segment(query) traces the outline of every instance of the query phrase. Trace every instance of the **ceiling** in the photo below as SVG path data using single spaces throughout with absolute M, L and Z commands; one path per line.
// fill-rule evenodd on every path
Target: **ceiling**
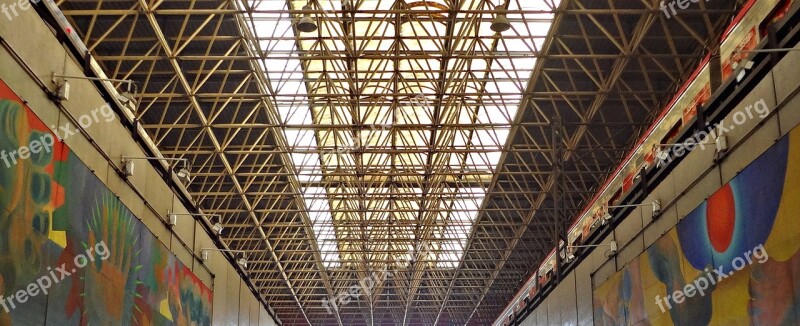
M 312 0 L 312 11 L 301 10 L 307 1 L 281 0 L 94 0 L 56 1 L 110 78 L 136 80 L 142 89 L 136 115 L 164 156 L 190 159 L 192 166 L 191 194 L 204 212 L 220 214 L 226 230 L 221 238 L 230 248 L 247 252 L 251 282 L 285 325 L 375 325 L 490 324 L 553 247 L 557 238 L 623 158 L 677 88 L 685 80 L 730 19 L 735 5 L 730 1 L 699 2 L 668 20 L 657 7 L 660 0 L 599 1 L 581 0 L 438 0 L 416 1 L 364 0 Z M 498 34 L 488 27 L 497 8 L 508 8 L 512 29 Z M 326 303 L 360 283 L 359 297 L 334 309 Z M 320 28 L 303 34 L 293 24 L 307 12 Z

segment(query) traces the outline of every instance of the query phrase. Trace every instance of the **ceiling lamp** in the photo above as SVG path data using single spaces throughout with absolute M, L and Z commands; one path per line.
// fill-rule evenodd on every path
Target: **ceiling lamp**
M 302 32 L 306 33 L 309 32 L 313 32 L 317 30 L 317 25 L 311 17 L 311 13 L 307 12 L 312 10 L 311 6 L 307 5 L 302 8 L 303 11 L 306 11 L 302 18 L 297 24 L 297 29 Z
M 511 25 L 508 19 L 507 19 L 505 10 L 497 10 L 497 13 L 493 19 L 490 27 L 492 31 L 500 33 L 500 32 L 504 32 L 510 29 Z

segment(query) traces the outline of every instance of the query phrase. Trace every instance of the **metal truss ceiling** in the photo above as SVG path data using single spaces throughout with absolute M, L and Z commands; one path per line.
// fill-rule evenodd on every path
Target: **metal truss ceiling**
M 572 0 L 430 0 L 424 1 L 310 0 L 311 11 L 301 10 L 307 1 L 281 0 L 137 0 L 56 1 L 110 78 L 136 80 L 143 89 L 136 115 L 164 155 L 190 159 L 194 170 L 190 191 L 205 212 L 221 214 L 226 231 L 221 239 L 233 249 L 248 251 L 250 278 L 285 325 L 379 325 L 490 324 L 555 244 L 557 226 L 576 216 L 699 60 L 733 14 L 731 1 L 700 2 L 669 20 L 660 12 L 657 0 L 604 1 Z M 382 270 L 383 276 L 353 301 L 329 310 L 323 303 Z M 508 8 L 512 29 L 499 34 L 488 28 L 498 8 Z M 301 34 L 293 24 L 309 13 L 320 29 Z M 555 205 L 552 194 L 558 188 L 562 205 Z

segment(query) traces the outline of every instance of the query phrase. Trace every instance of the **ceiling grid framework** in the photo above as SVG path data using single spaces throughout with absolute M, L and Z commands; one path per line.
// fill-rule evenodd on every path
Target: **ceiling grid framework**
M 165 156 L 191 159 L 194 179 L 188 189 L 204 211 L 222 215 L 226 233 L 220 238 L 232 249 L 248 252 L 250 279 L 285 325 L 489 325 L 553 248 L 558 208 L 570 219 L 578 214 L 688 75 L 734 13 L 734 4 L 726 1 L 702 2 L 670 19 L 662 15 L 655 0 L 606 1 L 572 0 L 432 0 L 410 1 L 366 0 L 69 0 L 58 5 L 110 77 L 139 82 L 141 101 L 135 114 Z M 389 272 L 354 301 L 332 310 L 323 303 L 382 270 Z M 500 34 L 488 28 L 499 8 L 507 9 L 512 28 Z M 319 27 L 313 32 L 300 32 L 294 24 L 306 13 Z M 555 178 L 553 155 L 560 152 L 562 183 Z M 561 143 L 553 143 L 553 121 L 560 121 Z M 564 206 L 556 206 L 552 191 L 557 186 Z

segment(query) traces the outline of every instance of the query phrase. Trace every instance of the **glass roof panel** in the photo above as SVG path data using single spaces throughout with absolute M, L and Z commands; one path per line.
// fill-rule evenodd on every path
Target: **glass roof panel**
M 300 10 L 308 1 L 255 1 L 256 9 L 265 9 L 253 17 L 253 30 L 267 56 L 262 64 L 274 91 L 276 104 L 297 175 L 326 269 L 390 259 L 389 255 L 422 245 L 435 250 L 417 255 L 436 268 L 457 268 L 486 191 L 499 160 L 536 59 L 532 56 L 540 47 L 550 27 L 553 14 L 522 14 L 519 10 L 550 10 L 559 3 L 546 0 L 510 2 L 508 16 L 513 28 L 501 36 L 489 28 L 496 7 L 505 1 L 466 0 L 453 12 L 450 1 L 436 0 L 401 2 L 384 0 L 348 1 L 311 1 L 318 30 L 307 33 L 299 32 L 293 24 L 303 16 L 272 13 L 278 3 L 291 10 Z

